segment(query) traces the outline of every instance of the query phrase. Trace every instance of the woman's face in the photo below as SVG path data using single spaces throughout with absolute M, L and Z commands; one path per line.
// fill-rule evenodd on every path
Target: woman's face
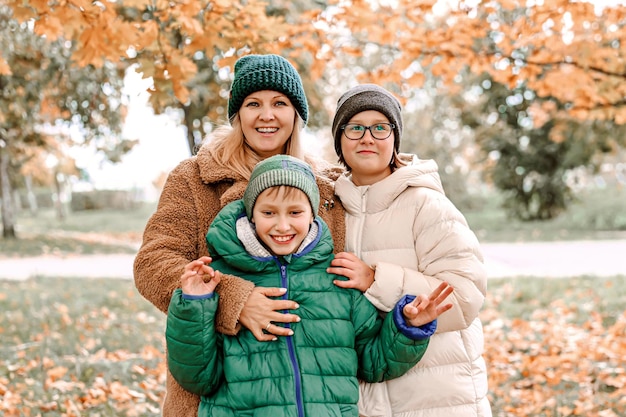
M 352 180 L 356 185 L 371 185 L 383 179 L 391 174 L 390 164 L 393 154 L 395 139 L 393 129 L 390 135 L 385 139 L 374 139 L 370 130 L 366 129 L 362 138 L 356 140 L 348 139 L 342 130 L 341 143 L 342 154 L 346 164 L 351 168 Z M 370 127 L 370 129 L 377 129 L 376 125 L 383 123 L 387 124 L 390 123 L 385 115 L 375 110 L 369 110 L 358 113 L 349 120 L 348 124 L 362 125 L 359 127 L 355 127 L 354 130 L 362 130 L 362 127 Z
M 246 142 L 260 157 L 265 158 L 285 152 L 287 142 L 293 133 L 296 117 L 296 111 L 288 97 L 281 93 L 270 90 L 261 90 L 253 93 L 246 97 L 239 111 L 239 115 L 244 136 Z

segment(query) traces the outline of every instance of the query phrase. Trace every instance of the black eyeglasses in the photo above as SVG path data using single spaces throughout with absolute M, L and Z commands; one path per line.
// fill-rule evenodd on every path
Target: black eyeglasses
M 369 130 L 372 137 L 377 140 L 384 140 L 388 138 L 393 131 L 396 125 L 389 123 L 380 123 L 369 126 L 365 126 L 360 124 L 354 124 L 350 123 L 342 126 L 341 127 L 346 137 L 351 140 L 359 140 L 364 137 L 366 131 Z

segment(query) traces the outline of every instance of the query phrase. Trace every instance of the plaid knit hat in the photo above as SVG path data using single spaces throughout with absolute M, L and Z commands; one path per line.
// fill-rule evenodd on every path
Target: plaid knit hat
M 302 161 L 294 157 L 287 155 L 275 155 L 256 164 L 254 168 L 249 182 L 244 193 L 243 199 L 247 216 L 250 219 L 252 215 L 253 208 L 259 195 L 265 190 L 272 187 L 284 185 L 298 188 L 306 194 L 310 202 L 314 216 L 316 216 L 318 212 L 320 197 L 316 179 L 309 165 Z
M 300 76 L 291 63 L 281 56 L 269 54 L 267 55 L 249 55 L 242 57 L 235 63 L 233 84 L 232 83 L 228 105 L 228 116 L 230 120 L 238 112 L 245 98 L 256 91 L 269 90 L 281 92 L 288 97 L 306 125 L 308 118 L 308 104 Z
M 394 149 L 399 152 L 400 141 L 403 127 L 403 123 L 401 113 L 401 106 L 399 102 L 389 91 L 375 84 L 363 84 L 352 88 L 345 92 L 338 100 L 336 111 L 332 126 L 332 131 L 336 153 L 341 158 L 341 136 L 343 132 L 340 128 L 351 120 L 353 116 L 361 112 L 369 110 L 375 110 L 380 112 L 388 118 L 390 123 L 394 124 Z

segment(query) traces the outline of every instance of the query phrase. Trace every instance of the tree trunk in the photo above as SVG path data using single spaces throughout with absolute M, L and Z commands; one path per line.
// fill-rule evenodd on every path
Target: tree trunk
M 56 194 L 55 206 L 57 214 L 58 219 L 63 222 L 66 218 L 66 214 L 64 200 L 64 192 L 65 192 L 63 184 L 59 178 L 63 176 L 55 169 L 54 176 L 54 182 Z
M 15 216 L 10 183 L 8 174 L 9 162 L 9 155 L 5 147 L 0 144 L 0 173 L 1 195 L 2 220 L 3 230 L 3 238 L 8 239 L 16 239 L 15 224 Z
M 185 106 L 181 106 L 184 114 L 184 124 L 186 132 L 186 136 L 188 145 L 191 155 L 195 155 L 197 152 L 197 145 L 194 136 L 193 121 L 189 109 Z
M 13 189 L 12 191 L 13 197 L 14 212 L 20 213 L 22 209 L 22 204 L 19 190 Z
M 32 183 L 32 175 L 27 175 L 24 177 L 27 195 L 27 200 L 29 207 L 30 212 L 33 217 L 37 216 L 38 211 L 38 207 L 36 197 L 33 190 Z

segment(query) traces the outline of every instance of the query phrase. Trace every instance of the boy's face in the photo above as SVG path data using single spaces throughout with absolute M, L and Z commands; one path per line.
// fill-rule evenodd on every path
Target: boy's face
M 266 189 L 258 196 L 252 212 L 252 220 L 256 226 L 256 234 L 274 255 L 286 255 L 294 253 L 298 248 L 308 233 L 313 217 L 311 205 L 305 193 L 296 188 L 283 186 Z

